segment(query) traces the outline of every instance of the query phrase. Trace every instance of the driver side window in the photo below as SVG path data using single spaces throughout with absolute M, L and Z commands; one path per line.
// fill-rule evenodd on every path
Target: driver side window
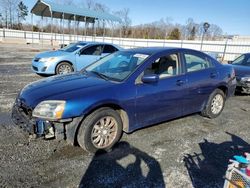
M 144 75 L 155 74 L 159 75 L 159 77 L 160 79 L 165 78 L 172 76 L 178 75 L 179 73 L 179 66 L 178 55 L 176 54 L 170 54 L 172 55 L 163 56 L 155 60 L 149 67 L 145 69 L 144 74 Z
M 88 47 L 81 52 L 81 55 L 101 55 L 103 48 L 103 46 L 101 45 L 94 45 L 90 47 Z

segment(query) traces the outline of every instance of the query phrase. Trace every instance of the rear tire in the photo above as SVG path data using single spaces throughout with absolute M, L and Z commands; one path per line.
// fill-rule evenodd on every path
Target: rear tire
M 201 112 L 201 115 L 212 119 L 218 117 L 220 115 L 224 108 L 225 102 L 225 95 L 223 91 L 219 89 L 216 89 L 209 97 L 208 101 L 205 107 Z
M 70 73 L 74 71 L 72 65 L 70 63 L 66 62 L 62 62 L 58 64 L 56 68 L 56 71 L 55 71 L 57 75 L 61 74 L 65 74 Z
M 122 132 L 122 121 L 119 114 L 114 110 L 110 108 L 104 107 L 106 108 L 101 108 L 88 115 L 81 124 L 78 131 L 77 138 L 78 144 L 85 150 L 91 153 L 95 152 L 98 150 L 104 150 L 108 151 L 112 146 L 120 140 Z

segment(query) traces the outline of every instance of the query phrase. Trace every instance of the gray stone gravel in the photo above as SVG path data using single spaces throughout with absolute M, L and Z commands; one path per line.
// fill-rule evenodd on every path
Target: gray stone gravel
M 59 142 L 55 140 L 47 141 L 40 139 L 32 140 L 10 121 L 10 111 L 15 98 L 20 89 L 30 82 L 43 78 L 32 73 L 30 69 L 32 57 L 37 53 L 39 46 L 31 47 L 32 46 L 8 45 L 0 44 L 0 187 L 79 187 L 123 187 L 223 187 L 223 178 L 229 158 L 236 154 L 241 154 L 245 151 L 250 152 L 250 96 L 244 95 L 235 96 L 228 100 L 221 116 L 216 119 L 211 120 L 195 114 L 139 130 L 131 134 L 124 134 L 120 143 L 109 153 L 88 154 L 79 147 L 68 146 L 64 141 Z

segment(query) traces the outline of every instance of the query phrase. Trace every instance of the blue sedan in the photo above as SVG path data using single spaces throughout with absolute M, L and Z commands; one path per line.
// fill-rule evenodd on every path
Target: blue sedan
M 237 82 L 237 85 L 236 90 L 243 93 L 250 94 L 250 53 L 247 53 L 242 55 L 237 58 L 231 63 L 233 67 L 235 70 Z
M 28 85 L 20 92 L 13 107 L 12 118 L 16 124 L 20 125 L 31 133 L 48 138 L 66 139 L 72 144 L 78 144 L 87 151 L 94 152 L 100 149 L 109 150 L 120 138 L 123 131 L 129 133 L 138 129 L 179 117 L 199 112 L 205 117 L 212 118 L 219 116 L 223 109 L 226 99 L 234 94 L 236 83 L 235 74 L 232 67 L 221 64 L 211 57 L 201 52 L 188 49 L 172 48 L 140 48 L 115 52 L 92 64 L 80 72 L 52 77 L 35 82 Z
M 106 43 L 90 42 L 79 42 L 68 45 L 64 48 L 54 51 L 50 51 L 38 54 L 32 61 L 32 70 L 36 73 L 40 75 L 44 75 L 63 74 L 78 71 L 99 59 L 109 54 L 117 51 L 123 49 L 118 46 L 111 44 Z

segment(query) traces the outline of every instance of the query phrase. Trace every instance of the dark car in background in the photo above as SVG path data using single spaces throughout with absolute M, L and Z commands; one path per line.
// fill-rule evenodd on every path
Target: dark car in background
M 235 70 L 236 77 L 237 81 L 237 84 L 236 91 L 244 93 L 250 94 L 250 53 L 245 53 L 247 54 L 243 54 L 234 60 L 235 61 L 230 62 L 233 67 Z
M 34 133 L 40 136 L 60 138 L 66 139 L 73 144 L 78 144 L 84 149 L 90 152 L 94 152 L 100 149 L 110 149 L 115 143 L 119 141 L 123 131 L 129 133 L 142 128 L 179 117 L 199 112 L 205 117 L 214 118 L 220 115 L 224 107 L 226 99 L 234 94 L 236 83 L 233 67 L 222 65 L 210 56 L 198 51 L 188 49 L 174 48 L 140 48 L 115 52 L 97 61 L 81 71 L 81 72 L 51 77 L 46 79 L 39 80 L 24 87 L 17 97 L 13 107 L 12 118 L 16 124 L 26 128 L 30 133 Z

